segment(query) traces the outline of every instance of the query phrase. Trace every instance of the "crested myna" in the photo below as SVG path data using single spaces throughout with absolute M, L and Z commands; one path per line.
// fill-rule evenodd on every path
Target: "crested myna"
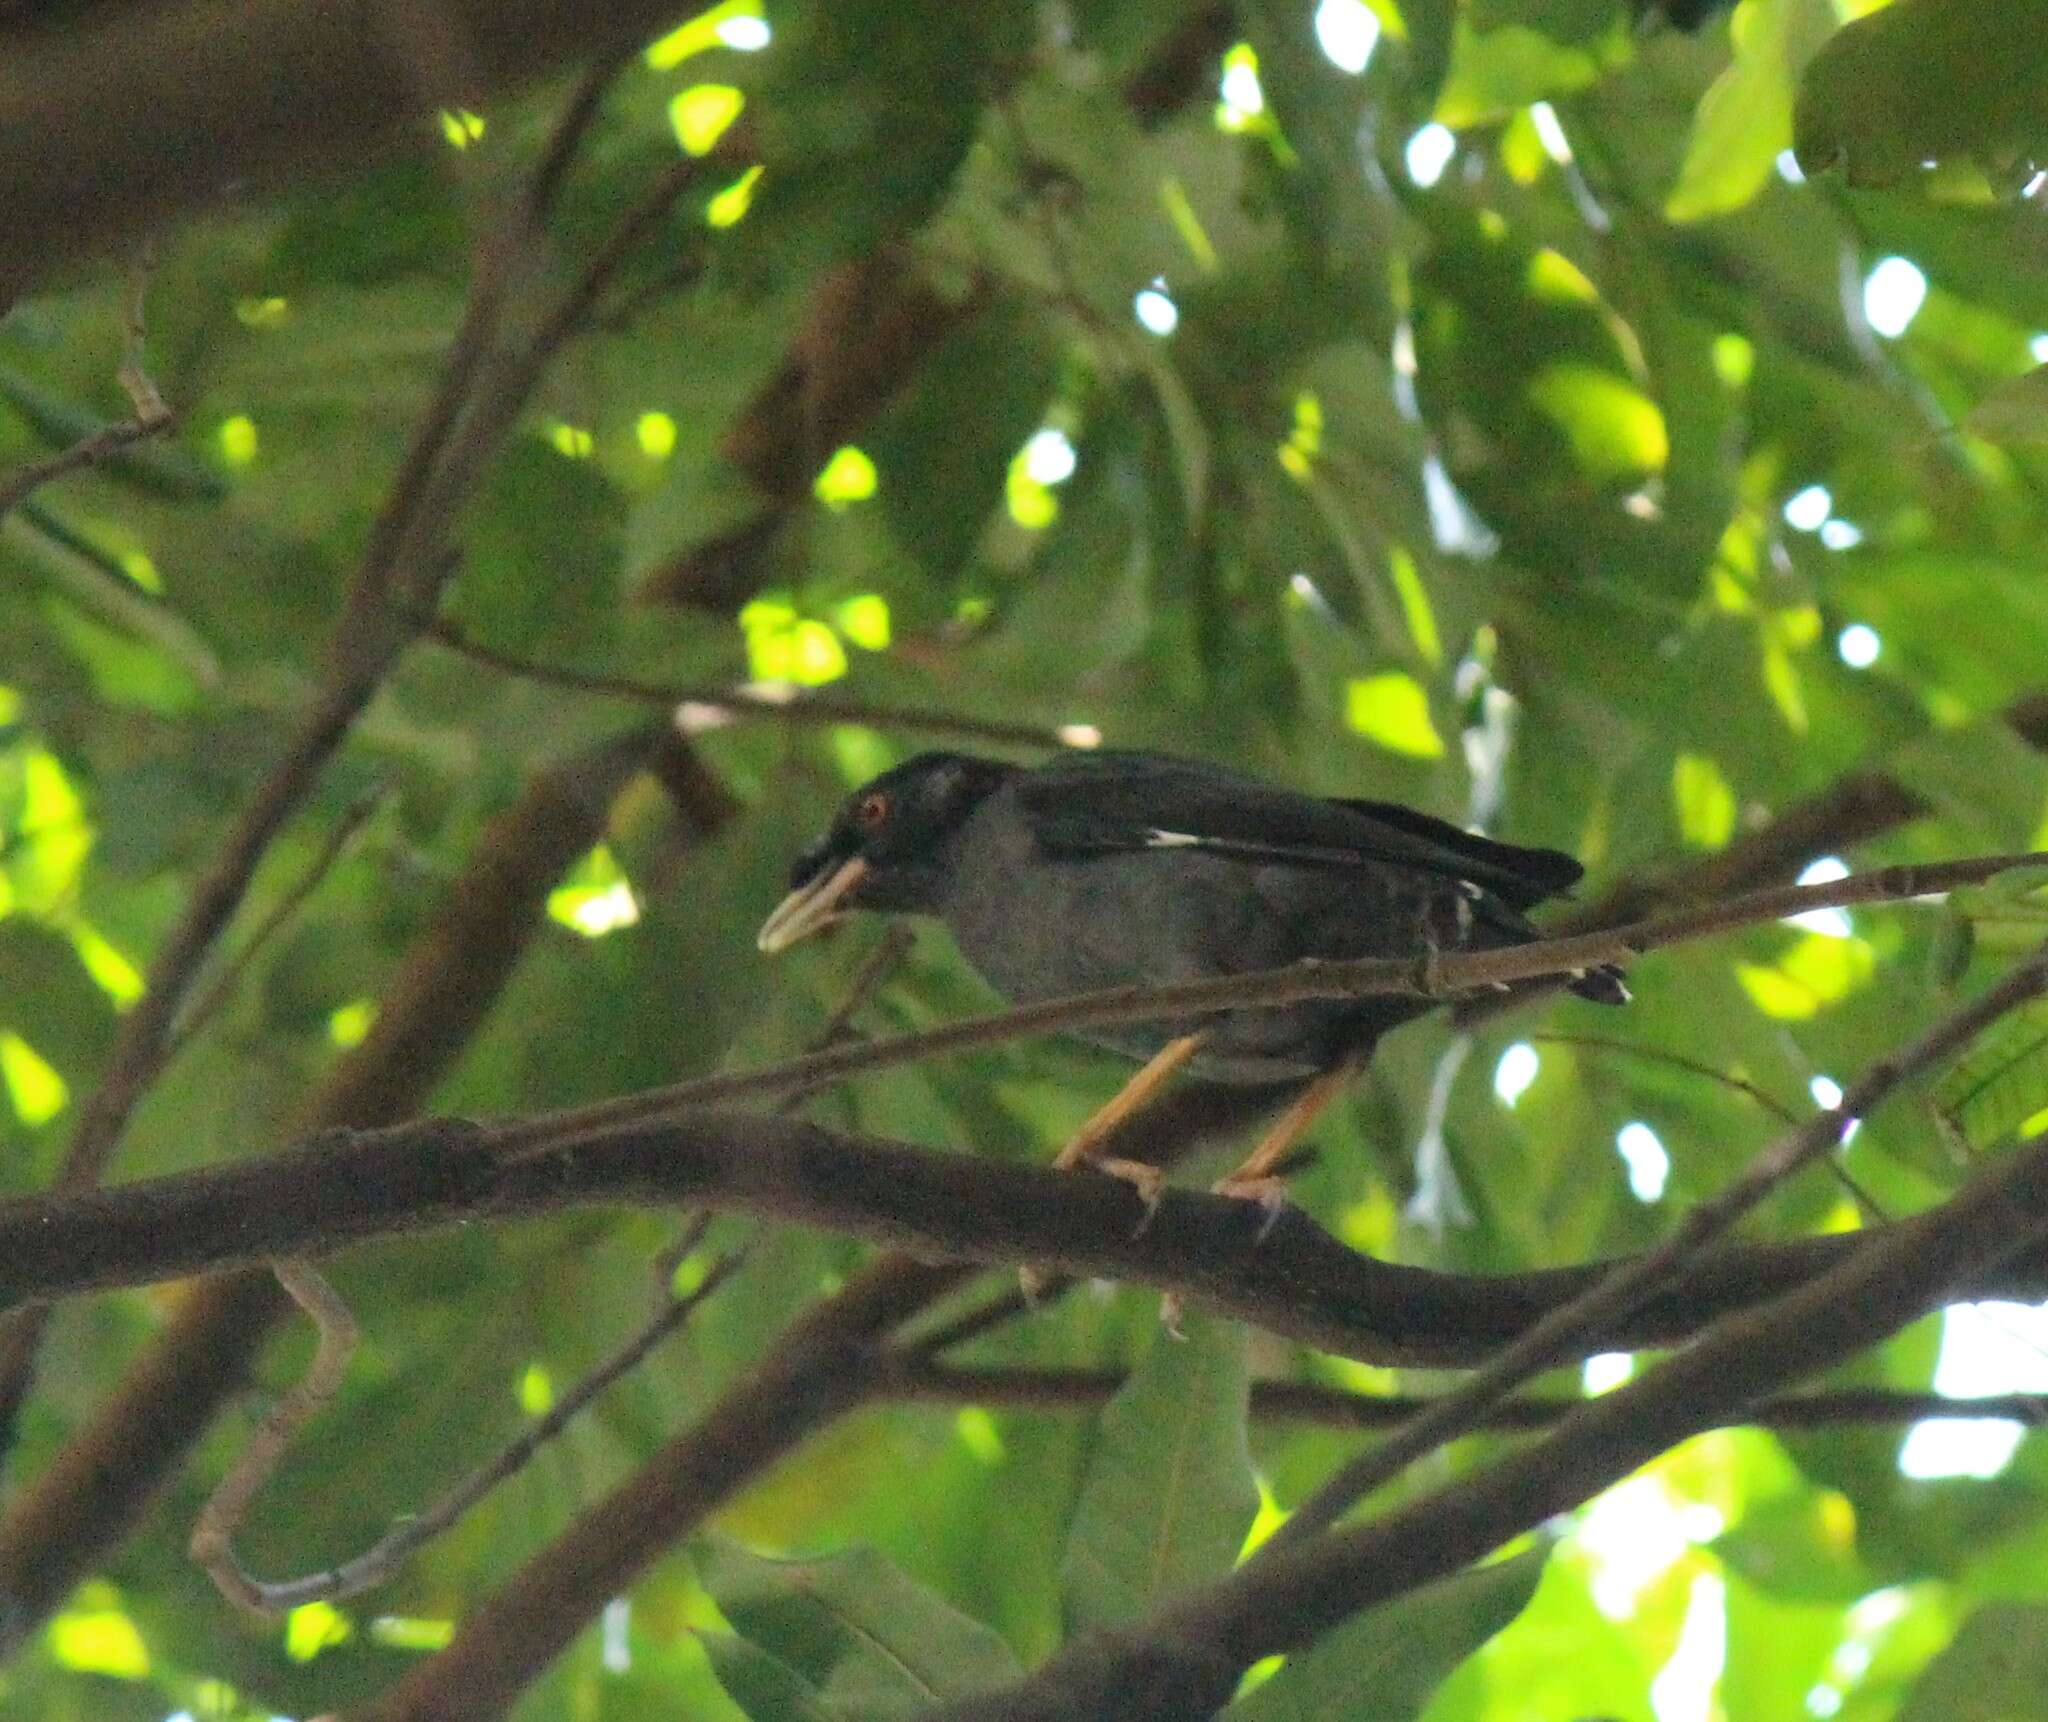
M 849 910 L 926 914 L 944 921 L 968 961 L 1005 997 L 1022 1004 L 1095 989 L 1253 972 L 1309 959 L 1408 958 L 1524 943 L 1538 936 L 1523 912 L 1577 882 L 1582 868 L 1563 853 L 1494 842 L 1396 804 L 1311 797 L 1223 767 L 1151 754 L 1107 751 L 1064 755 L 1033 769 L 954 753 L 923 753 L 857 789 L 792 868 L 790 891 L 759 930 L 760 949 L 776 953 Z M 1122 1092 L 1083 1127 L 1056 1163 L 1088 1163 L 1131 1181 L 1151 1206 L 1160 1185 L 1157 1169 L 1105 1158 L 1099 1148 L 1179 1067 L 1225 1083 L 1314 1078 L 1218 1191 L 1278 1205 L 1277 1165 L 1386 1032 L 1432 1007 L 1426 998 L 1378 995 L 1087 1030 L 1086 1037 L 1146 1062 Z M 1602 967 L 1569 981 L 1580 997 L 1617 1004 L 1627 997 L 1618 972 Z

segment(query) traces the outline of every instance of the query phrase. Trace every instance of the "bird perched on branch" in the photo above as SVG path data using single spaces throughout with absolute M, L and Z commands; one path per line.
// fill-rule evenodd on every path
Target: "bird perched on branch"
M 759 930 L 759 948 L 774 954 L 851 910 L 922 914 L 944 921 L 965 957 L 997 991 L 1020 1005 L 1096 989 L 1252 973 L 1310 959 L 1409 958 L 1522 944 L 1539 937 L 1524 912 L 1577 882 L 1581 866 L 1563 853 L 1494 842 L 1394 803 L 1314 798 L 1220 766 L 1149 754 L 1107 751 L 1069 754 L 1032 769 L 956 753 L 923 753 L 857 789 L 792 868 L 790 891 Z M 1144 1105 L 1178 1069 L 1228 1083 L 1312 1079 L 1218 1192 L 1278 1207 L 1283 1190 L 1276 1170 L 1305 1130 L 1365 1062 L 1379 1036 L 1432 1007 L 1427 998 L 1375 996 L 1218 1011 L 1195 1017 L 1079 1030 L 1144 1064 L 1059 1154 L 1057 1166 L 1089 1165 L 1133 1183 L 1149 1209 L 1163 1178 L 1156 1168 L 1104 1156 L 1116 1124 Z M 1569 979 L 1572 992 L 1606 1004 L 1627 999 L 1618 971 L 1602 967 Z

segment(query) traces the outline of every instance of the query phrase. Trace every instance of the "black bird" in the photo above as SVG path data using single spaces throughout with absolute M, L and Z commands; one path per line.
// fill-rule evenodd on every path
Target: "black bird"
M 1304 959 L 1405 958 L 1522 944 L 1539 936 L 1523 912 L 1574 885 L 1583 869 L 1567 854 L 1490 841 L 1395 803 L 1314 798 L 1223 767 L 1140 752 L 1069 753 L 1033 769 L 954 753 L 923 753 L 857 789 L 792 868 L 790 891 L 759 930 L 759 948 L 776 953 L 851 909 L 920 914 L 943 920 L 965 957 L 999 992 L 1019 1004 L 1125 984 L 1153 984 L 1276 968 Z M 1226 1083 L 1315 1078 L 1219 1190 L 1277 1207 L 1282 1191 L 1273 1169 L 1389 1030 L 1432 1007 L 1426 999 L 1381 995 L 1083 1030 L 1088 1038 L 1146 1062 L 1122 1092 L 1084 1126 L 1055 1163 L 1087 1163 L 1132 1182 L 1150 1206 L 1161 1184 L 1156 1168 L 1105 1158 L 1099 1149 L 1116 1123 L 1144 1104 L 1179 1067 Z M 1568 983 L 1579 996 L 1617 1005 L 1628 997 L 1617 970 L 1601 967 Z

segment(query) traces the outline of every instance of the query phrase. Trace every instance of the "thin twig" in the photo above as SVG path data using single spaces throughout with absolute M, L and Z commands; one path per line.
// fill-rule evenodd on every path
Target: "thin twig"
M 1546 1032 L 1528 1035 L 1531 1044 L 1563 1046 L 1607 1052 L 1657 1063 L 1695 1075 L 1744 1096 L 1781 1123 L 1791 1127 L 1801 1122 L 1800 1114 L 1756 1084 L 1701 1060 L 1660 1048 L 1593 1035 L 1568 1033 Z
M 145 368 L 146 302 L 148 285 L 155 261 L 154 241 L 146 240 L 139 246 L 130 272 L 123 318 L 123 353 L 115 377 L 130 401 L 134 419 L 140 425 L 162 427 L 172 416 L 158 388 Z
M 0 519 L 13 510 L 20 502 L 45 483 L 79 469 L 96 464 L 108 455 L 159 433 L 168 421 L 146 422 L 130 419 L 107 425 L 54 454 L 23 466 L 0 484 Z
M 621 72 L 637 57 L 637 45 L 626 41 L 598 55 L 586 71 L 551 134 L 529 180 L 524 198 L 529 219 L 536 227 L 552 213 L 571 164 L 603 105 L 603 101 Z
M 386 788 L 380 785 L 357 799 L 338 820 L 307 869 L 275 903 L 240 948 L 213 979 L 177 1016 L 171 1029 L 163 1058 L 166 1065 L 178 1058 L 237 989 L 253 962 L 324 882 L 386 796 Z
M 1904 1048 L 1873 1062 L 1847 1089 L 1840 1103 L 1799 1125 L 1719 1192 L 1691 1209 L 1665 1244 L 1608 1274 L 1580 1296 L 1547 1314 L 1500 1351 L 1488 1364 L 1379 1444 L 1343 1466 L 1318 1488 L 1267 1545 L 1291 1548 L 1335 1523 L 1351 1506 L 1396 1476 L 1407 1464 L 1463 1432 L 1514 1388 L 1567 1356 L 1574 1341 L 1592 1327 L 1621 1317 L 1674 1277 L 1706 1246 L 1792 1174 L 1833 1150 L 1850 1126 L 1903 1086 L 1951 1059 L 1994 1022 L 2048 988 L 2048 944 L 1983 994 L 1948 1015 Z
M 491 363 L 515 261 L 530 240 L 529 204 L 521 199 L 514 217 L 481 245 L 464 313 L 436 394 L 418 423 L 371 530 L 327 648 L 329 664 L 322 688 L 268 775 L 252 794 L 147 970 L 144 995 L 127 1015 L 99 1083 L 81 1107 L 58 1172 L 58 1187 L 75 1190 L 97 1182 L 137 1106 L 163 1070 L 175 1019 L 213 948 L 240 909 L 261 860 L 340 746 L 411 636 L 403 615 L 430 612 L 454 564 L 434 552 L 477 472 L 528 395 L 546 358 L 530 350 L 524 366 Z M 0 1444 L 27 1394 L 47 1314 L 30 1305 L 0 1327 Z M 558 134 L 579 135 L 588 111 L 574 103 Z M 131 311 L 130 345 L 139 341 L 140 324 Z M 402 590 L 402 605 L 386 602 L 393 590 Z
M 1539 1033 L 1528 1036 L 1532 1044 L 1565 1046 L 1613 1053 L 1684 1071 L 1743 1096 L 1783 1124 L 1790 1126 L 1800 1123 L 1800 1115 L 1753 1082 L 1698 1059 L 1664 1049 L 1592 1035 L 1564 1033 Z M 1831 1153 L 1822 1164 L 1865 1217 L 1878 1223 L 1889 1223 L 1889 1214 L 1842 1163 L 1837 1153 Z
M 900 921 L 890 923 L 882 936 L 856 968 L 839 1000 L 829 1011 L 812 1043 L 812 1050 L 825 1050 L 847 1038 L 852 1020 L 873 999 L 909 953 L 917 938 L 913 926 Z M 782 1104 L 783 1111 L 794 1107 L 800 1096 L 789 1096 Z
M 1119 1371 L 1015 1365 L 952 1365 L 901 1349 L 892 1353 L 880 1390 L 884 1396 L 908 1402 L 975 1405 L 1012 1410 L 1085 1411 L 1101 1407 L 1129 1378 Z M 1772 1396 L 1756 1401 L 1741 1414 L 1744 1425 L 1785 1430 L 1822 1428 L 1851 1424 L 1891 1424 L 1941 1418 L 2006 1419 L 2037 1425 L 2048 1410 L 2048 1396 L 2018 1392 L 1963 1400 L 1936 1393 L 1870 1388 L 1846 1388 Z M 1380 1429 L 1399 1425 L 1437 1403 L 1433 1396 L 1369 1395 L 1310 1382 L 1261 1380 L 1251 1383 L 1249 1407 L 1253 1417 L 1345 1429 Z M 1584 1400 L 1560 1398 L 1506 1398 L 1489 1407 L 1473 1428 L 1490 1430 L 1545 1429 L 1575 1411 Z
M 336 1397 L 360 1334 L 351 1311 L 322 1275 L 305 1261 L 278 1261 L 272 1267 L 279 1283 L 316 1326 L 319 1344 L 303 1378 L 278 1399 L 259 1422 L 246 1447 L 202 1509 L 190 1539 L 189 1552 L 231 1602 L 258 1613 L 269 1612 L 265 1586 L 248 1575 L 233 1554 L 232 1542 L 257 1494 L 271 1478 L 296 1434 Z
M 95 465 L 120 450 L 161 433 L 173 423 L 173 415 L 143 366 L 145 296 L 153 257 L 147 243 L 139 251 L 131 270 L 122 316 L 123 354 L 115 376 L 132 405 L 132 418 L 109 423 L 45 458 L 25 465 L 0 483 L 0 520 L 40 486 L 76 470 Z
M 474 662 L 525 680 L 667 709 L 691 705 L 729 714 L 765 717 L 797 725 L 856 723 L 882 728 L 901 728 L 1021 745 L 1056 748 L 1068 745 L 1056 728 L 986 719 L 932 708 L 904 707 L 857 700 L 783 684 L 712 686 L 658 682 L 533 662 L 469 639 L 450 622 L 437 618 L 425 627 L 428 640 Z
M 1158 985 L 1111 988 L 998 1012 L 925 1032 L 823 1051 L 752 1072 L 723 1073 L 544 1115 L 506 1126 L 506 1140 L 523 1145 L 522 1157 L 554 1152 L 600 1129 L 661 1118 L 679 1109 L 751 1096 L 811 1091 L 854 1074 L 1040 1035 L 1231 1009 L 1267 1009 L 1308 1000 L 1394 995 L 1438 1000 L 1634 958 L 1643 953 L 1820 908 L 1903 900 L 1977 883 L 2010 869 L 2048 863 L 2048 854 L 2024 853 L 1878 870 L 1833 881 L 1750 892 L 1687 912 L 1605 931 L 1474 953 L 1429 954 L 1422 963 L 1397 958 L 1301 963 L 1286 968 Z

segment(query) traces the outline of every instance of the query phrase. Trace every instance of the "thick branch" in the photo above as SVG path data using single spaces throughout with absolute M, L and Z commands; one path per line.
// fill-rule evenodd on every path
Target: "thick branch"
M 1244 1203 L 1189 1190 L 1170 1190 L 1141 1234 L 1137 1198 L 1121 1181 L 887 1143 L 761 1114 L 704 1109 L 654 1124 L 622 1126 L 549 1160 L 516 1160 L 498 1132 L 446 1119 L 333 1137 L 251 1161 L 81 1195 L 0 1203 L 0 1296 L 59 1295 L 295 1255 L 316 1256 L 396 1232 L 601 1203 L 699 1206 L 841 1231 L 933 1259 L 1006 1265 L 1041 1260 L 1071 1275 L 1110 1276 L 1177 1291 L 1298 1341 L 1377 1363 L 1450 1366 L 1474 1363 L 1604 1277 L 1604 1263 L 1482 1278 L 1385 1263 L 1350 1251 L 1299 1210 L 1286 1211 L 1261 1243 L 1262 1215 Z M 1857 1249 L 1859 1233 L 1707 1250 L 1629 1315 L 1585 1330 L 1578 1353 L 1666 1344 L 1688 1337 L 1715 1316 L 1798 1284 Z M 2048 1262 L 2028 1258 L 1978 1291 L 2025 1297 L 2048 1285 Z

